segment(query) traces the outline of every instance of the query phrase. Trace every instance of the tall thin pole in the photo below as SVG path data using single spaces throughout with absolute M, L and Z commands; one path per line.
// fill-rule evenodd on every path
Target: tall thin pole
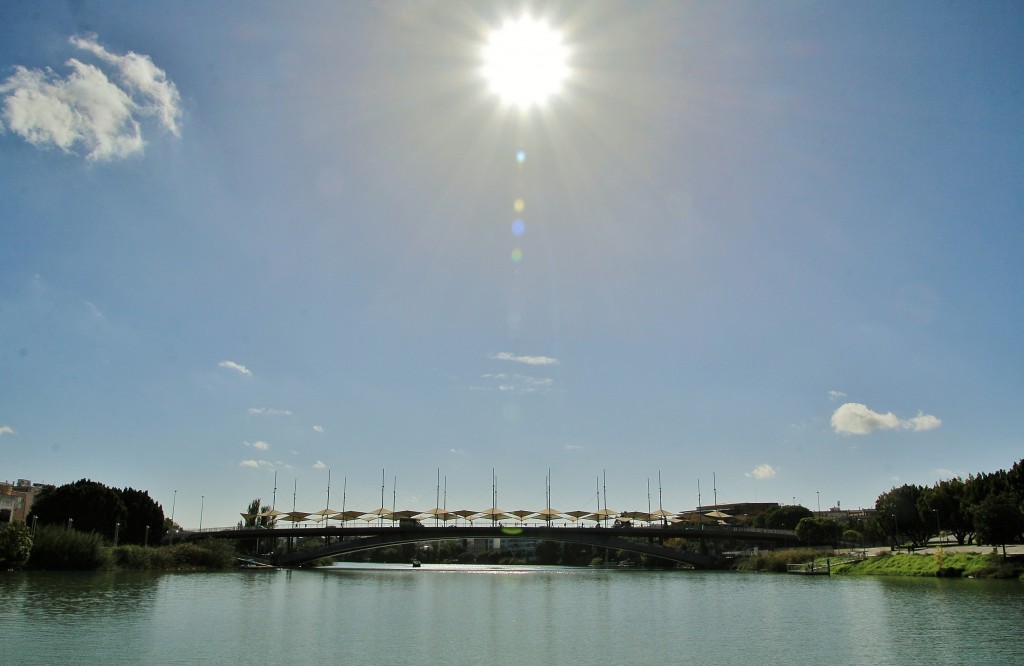
M 293 512 L 297 511 L 296 510 L 297 487 L 297 478 L 294 479 L 293 488 Z
M 648 510 L 648 514 L 650 515 L 652 509 L 651 504 L 650 478 L 648 476 L 647 481 L 647 488 Z
M 382 468 L 382 474 L 381 497 L 381 513 L 379 513 L 379 526 L 383 524 L 384 499 L 385 487 L 385 468 Z
M 440 505 L 440 472 L 438 467 L 437 472 L 437 480 L 435 502 L 435 508 L 438 508 Z M 438 523 L 438 515 L 435 511 L 435 527 Z
M 664 514 L 663 505 L 662 486 L 661 469 L 658 473 L 659 495 L 659 510 L 662 514 L 661 517 L 663 526 L 667 524 L 666 516 Z
M 205 500 L 205 496 L 201 494 L 201 510 L 199 524 L 199 531 L 202 532 L 202 525 L 204 508 Z
M 272 498 L 272 511 L 276 510 L 276 502 L 277 480 L 277 472 L 275 469 L 274 476 L 274 482 Z
M 176 503 L 176 498 L 177 490 L 174 490 L 174 492 L 172 500 L 172 506 L 171 521 L 173 527 L 175 511 Z
M 703 530 L 703 524 L 704 524 L 702 511 L 701 500 L 700 480 L 699 477 L 697 481 L 698 495 L 698 517 L 700 528 L 700 530 Z
M 603 506 L 604 512 L 602 515 L 602 520 L 606 527 L 607 515 L 607 499 L 606 476 L 606 470 L 602 470 L 602 476 L 603 480 L 602 483 L 604 499 L 604 504 Z
M 718 504 L 717 499 L 717 488 L 716 475 L 713 471 L 713 483 L 714 501 L 714 505 L 717 509 Z
M 347 476 L 343 478 L 343 494 L 342 515 L 342 525 L 344 528 L 345 522 L 345 518 L 344 514 L 346 509 L 347 489 Z
M 325 507 L 325 511 L 330 508 L 330 497 L 331 475 L 331 471 L 329 468 L 328 473 L 327 496 L 327 502 Z M 329 526 L 329 513 L 325 513 L 324 516 L 326 525 Z
M 396 506 L 397 484 L 397 474 L 393 478 L 393 495 L 392 514 L 394 514 L 396 510 Z

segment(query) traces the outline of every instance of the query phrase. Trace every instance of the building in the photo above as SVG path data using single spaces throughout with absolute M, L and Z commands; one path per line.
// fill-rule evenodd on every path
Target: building
M 33 484 L 29 479 L 18 479 L 16 483 L 6 482 L 0 483 L 0 527 L 12 521 L 25 521 L 31 510 L 34 498 L 42 488 L 42 484 Z

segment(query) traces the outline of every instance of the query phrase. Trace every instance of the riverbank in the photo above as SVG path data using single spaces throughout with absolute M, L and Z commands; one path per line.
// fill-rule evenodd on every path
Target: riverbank
M 888 551 L 881 552 L 859 561 L 836 564 L 831 568 L 834 575 L 867 575 L 1010 579 L 1024 580 L 1024 559 L 1017 557 L 1006 559 L 1001 555 L 989 552 L 949 551 L 937 548 L 918 553 L 901 553 L 893 554 Z
M 786 572 L 788 565 L 813 563 L 818 571 L 829 571 L 834 575 L 990 578 L 995 579 L 1016 579 L 1024 581 L 1024 545 L 1008 546 L 1006 550 L 1010 559 L 1004 559 L 1000 553 L 994 553 L 991 547 L 967 546 L 956 545 L 949 547 L 936 546 L 909 553 L 894 553 L 885 547 L 862 551 L 865 558 L 853 561 L 840 561 L 846 555 L 810 549 L 798 549 L 764 552 L 742 559 L 735 567 L 741 571 Z

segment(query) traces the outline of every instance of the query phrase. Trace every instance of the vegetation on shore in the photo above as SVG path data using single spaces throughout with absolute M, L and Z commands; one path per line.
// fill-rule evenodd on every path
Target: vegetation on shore
M 1006 560 L 998 555 L 982 553 L 948 553 L 940 550 L 932 554 L 885 554 L 868 558 L 860 561 L 833 565 L 832 570 L 833 574 L 854 575 L 867 575 L 987 578 L 1010 579 L 1024 579 L 1024 562 Z
M 183 543 L 166 546 L 147 547 L 131 544 L 112 547 L 96 532 L 88 533 L 50 525 L 38 527 L 34 537 L 28 536 L 28 556 L 21 563 L 26 570 L 62 570 L 89 571 L 119 569 L 144 570 L 215 570 L 231 568 L 236 564 L 234 545 L 228 542 L 209 539 L 198 543 Z

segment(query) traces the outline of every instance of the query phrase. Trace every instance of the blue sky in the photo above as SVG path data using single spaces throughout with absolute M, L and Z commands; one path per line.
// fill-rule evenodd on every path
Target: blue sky
M 324 509 L 330 469 L 332 508 L 376 509 L 384 470 L 388 507 L 434 507 L 438 469 L 447 480 L 448 508 L 487 508 L 494 468 L 501 508 L 543 508 L 549 467 L 555 509 L 591 508 L 604 471 L 610 509 L 645 509 L 649 478 L 655 507 L 659 472 L 665 508 L 682 509 L 717 499 L 868 507 L 889 487 L 1010 467 L 1024 452 L 1019 413 L 1024 393 L 1024 270 L 1024 9 L 1016 2 L 553 3 L 536 6 L 481 3 L 6 3 L 0 9 L 0 475 L 60 484 L 82 478 L 146 489 L 185 526 L 233 524 L 250 498 L 270 500 L 277 471 L 277 508 Z M 526 111 L 504 106 L 481 76 L 481 50 L 489 31 L 528 10 L 562 31 L 571 73 L 561 93 Z

